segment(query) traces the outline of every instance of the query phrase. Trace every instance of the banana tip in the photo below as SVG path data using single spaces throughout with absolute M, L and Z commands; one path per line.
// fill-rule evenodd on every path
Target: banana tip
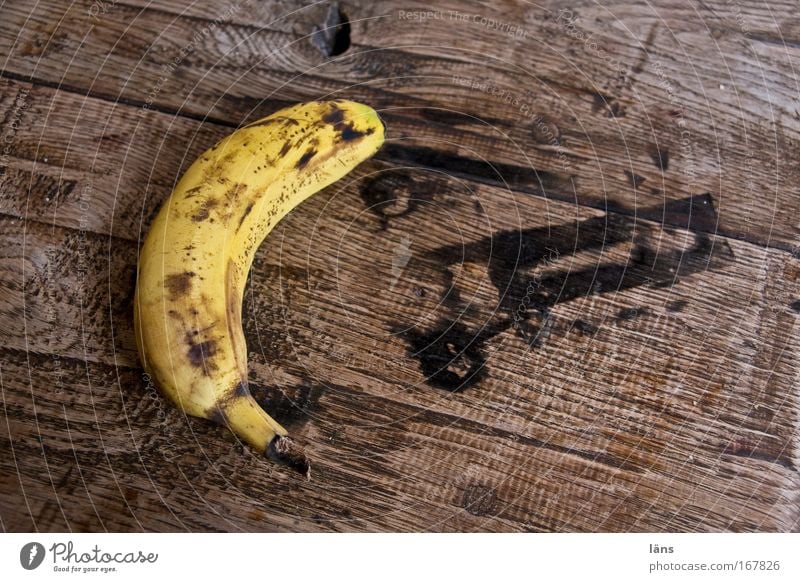
M 272 460 L 280 464 L 285 465 L 297 471 L 310 480 L 310 463 L 303 450 L 288 437 L 276 436 L 270 443 L 267 449 L 267 456 Z

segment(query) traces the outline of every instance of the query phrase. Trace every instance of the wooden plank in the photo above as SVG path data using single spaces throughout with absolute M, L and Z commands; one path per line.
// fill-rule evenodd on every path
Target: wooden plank
M 90 233 L 53 227 L 41 223 L 21 221 L 15 217 L 0 216 L 0 267 L 4 274 L 0 290 L 0 317 L 4 329 L 3 345 L 13 348 L 89 361 L 95 361 L 134 366 L 137 361 L 131 314 L 136 272 L 137 250 L 135 243 L 118 241 Z
M 28 8 L 11 9 L 3 38 L 11 55 L 5 71 L 21 77 L 35 70 L 37 80 L 198 117 L 210 116 L 231 125 L 274 109 L 276 101 L 318 98 L 331 93 L 366 100 L 385 112 L 395 139 L 413 138 L 440 151 L 511 164 L 530 175 L 530 166 L 561 178 L 546 188 L 548 196 L 574 201 L 573 182 L 579 202 L 601 208 L 609 198 L 632 206 L 711 192 L 718 201 L 721 234 L 794 250 L 798 233 L 791 209 L 796 202 L 796 161 L 787 153 L 796 149 L 798 125 L 792 108 L 796 91 L 791 59 L 768 43 L 754 41 L 757 57 L 743 51 L 741 34 L 711 38 L 700 21 L 689 25 L 679 39 L 692 64 L 675 53 L 673 36 L 655 23 L 685 22 L 690 10 L 679 3 L 666 3 L 657 16 L 624 3 L 620 15 L 641 35 L 619 35 L 614 21 L 603 17 L 596 32 L 592 9 L 581 7 L 579 28 L 600 38 L 605 53 L 585 48 L 557 17 L 539 18 L 535 12 L 525 14 L 526 37 L 516 43 L 498 43 L 498 33 L 484 26 L 467 26 L 471 35 L 457 35 L 461 27 L 445 22 L 408 22 L 382 5 L 364 16 L 364 45 L 357 43 L 343 57 L 328 61 L 300 34 L 222 23 L 196 41 L 194 34 L 215 19 L 179 18 L 165 12 L 117 4 L 96 23 L 88 13 L 91 3 L 75 3 L 64 16 L 60 8 L 40 3 L 34 22 L 17 35 L 28 14 Z M 634 76 L 621 87 L 610 86 L 608 54 L 614 54 Z M 424 55 L 407 46 L 411 38 L 428 46 Z M 721 68 L 717 55 L 721 51 L 736 63 Z M 476 48 L 468 50 L 462 44 L 475 36 Z M 181 61 L 173 71 L 169 66 L 171 55 Z M 487 126 L 453 110 L 480 117 Z M 292 29 L 313 25 L 293 20 Z
M 486 405 L 509 405 L 508 399 L 481 386 L 481 411 L 465 411 L 452 400 L 440 408 L 400 402 L 404 397 L 374 395 L 363 388 L 310 380 L 308 367 L 280 375 L 286 386 L 280 390 L 256 389 L 260 398 L 291 430 L 307 439 L 319 461 L 311 484 L 288 477 L 265 461 L 254 458 L 228 434 L 202 421 L 186 419 L 154 398 L 135 372 L 69 360 L 58 360 L 5 350 L 3 354 L 4 408 L 23 489 L 28 493 L 31 516 L 24 519 L 16 507 L 3 507 L 4 523 L 12 530 L 31 519 L 43 528 L 86 530 L 104 527 L 110 530 L 182 528 L 197 529 L 446 529 L 651 530 L 656 529 L 745 530 L 786 529 L 792 525 L 792 492 L 797 480 L 783 465 L 724 451 L 725 444 L 736 434 L 723 422 L 708 423 L 718 409 L 740 395 L 709 400 L 693 419 L 687 393 L 665 395 L 654 389 L 652 401 L 639 393 L 639 413 L 649 417 L 638 422 L 615 407 L 626 400 L 610 398 L 595 408 L 586 399 L 571 408 L 597 414 L 561 436 L 565 425 L 548 427 L 556 398 L 535 403 L 538 409 L 523 432 L 508 428 L 513 409 L 490 420 Z M 774 441 L 739 428 L 738 437 L 759 443 L 762 455 Z M 70 378 L 70 391 L 45 390 L 54 375 Z M 700 441 L 688 440 L 688 424 L 701 423 Z M 620 438 L 629 425 L 648 433 L 632 432 L 630 441 Z M 579 448 L 580 434 L 597 448 L 589 451 Z M 96 508 L 98 517 L 87 516 L 87 498 Z M 645 457 L 657 450 L 657 465 Z M 285 513 L 287 505 L 294 507 L 291 520 Z M 16 471 L 4 472 L 10 482 Z M 530 436 L 537 431 L 548 440 Z
M 495 41 L 504 34 L 511 39 L 529 38 L 529 30 L 511 30 L 511 26 L 521 27 L 537 20 L 556 17 L 565 6 L 556 0 L 546 0 L 535 4 L 505 3 L 502 7 L 502 18 L 483 4 L 472 0 L 442 1 L 432 10 L 430 5 L 420 2 L 406 2 L 402 7 L 385 0 L 367 3 L 338 4 L 340 11 L 346 14 L 350 23 L 352 38 L 358 43 L 378 46 L 387 41 L 386 31 L 389 24 L 407 24 L 404 30 L 392 32 L 396 36 L 411 33 L 411 25 L 458 26 L 473 33 L 475 45 L 496 51 L 506 48 Z M 786 17 L 794 6 L 790 0 L 777 0 L 770 4 L 770 12 L 756 0 L 743 0 L 734 6 L 723 0 L 706 0 L 701 4 L 693 5 L 667 0 L 651 3 L 644 12 L 640 4 L 628 1 L 615 1 L 613 15 L 587 0 L 578 0 L 568 6 L 572 11 L 590 15 L 603 14 L 602 23 L 612 24 L 614 20 L 638 19 L 658 14 L 665 18 L 685 18 L 682 29 L 704 24 L 718 36 L 737 32 L 760 42 L 766 42 L 768 36 L 777 45 L 786 44 L 785 49 L 793 50 L 792 41 L 800 29 L 796 20 Z M 283 32 L 289 30 L 298 35 L 310 35 L 315 27 L 324 24 L 331 3 L 306 4 L 301 0 L 273 0 L 269 2 L 230 2 L 222 8 L 212 0 L 198 0 L 188 6 L 177 0 L 161 0 L 156 8 L 161 11 L 209 22 L 218 18 L 228 23 Z M 105 10 L 100 6 L 89 11 L 95 21 L 100 20 L 116 7 L 109 4 Z M 123 4 L 140 8 L 154 7 L 143 0 L 128 0 Z M 467 43 L 465 36 L 451 33 L 449 41 Z M 426 35 L 418 31 L 413 41 L 424 39 Z M 782 43 L 778 36 L 778 30 L 784 36 Z M 483 21 L 492 17 L 494 23 Z
M 94 99 L 85 99 L 70 93 L 0 78 L 0 117 L 15 120 L 12 145 L 0 164 L 2 193 L 2 212 L 59 226 L 136 241 L 142 237 L 143 224 L 148 224 L 184 170 L 200 153 L 229 132 L 229 128 L 207 124 Z

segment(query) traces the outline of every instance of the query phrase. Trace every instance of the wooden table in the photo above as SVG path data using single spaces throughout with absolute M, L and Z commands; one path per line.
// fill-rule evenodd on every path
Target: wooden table
M 588 1 L 507 2 L 495 11 L 473 1 L 407 4 L 384 0 L 304 7 L 299 1 L 99 0 L 14 2 L 0 8 L 0 173 L 0 304 L 2 409 L 0 451 L 0 525 L 6 531 L 796 531 L 800 529 L 799 414 L 800 223 L 798 69 L 800 28 L 794 0 Z M 138 246 L 161 202 L 196 155 L 238 126 L 292 102 L 333 97 L 361 100 L 381 111 L 389 139 L 377 157 L 304 204 L 281 223 L 257 255 L 246 296 L 245 315 L 251 382 L 259 402 L 305 444 L 315 464 L 310 482 L 259 457 L 219 426 L 181 415 L 143 381 L 132 332 L 132 302 Z

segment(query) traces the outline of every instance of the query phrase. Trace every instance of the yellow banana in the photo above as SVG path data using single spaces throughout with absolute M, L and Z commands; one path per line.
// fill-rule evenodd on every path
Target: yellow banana
M 257 248 L 280 219 L 307 198 L 346 174 L 382 147 L 385 126 L 373 109 L 358 103 L 338 100 L 327 102 L 311 102 L 289 107 L 233 132 L 199 157 L 183 176 L 156 217 L 141 249 L 134 303 L 134 323 L 138 351 L 144 368 L 167 397 L 185 413 L 222 423 L 261 453 L 308 473 L 309 466 L 304 456 L 293 447 L 286 431 L 259 406 L 248 391 L 247 354 L 241 316 L 245 283 Z

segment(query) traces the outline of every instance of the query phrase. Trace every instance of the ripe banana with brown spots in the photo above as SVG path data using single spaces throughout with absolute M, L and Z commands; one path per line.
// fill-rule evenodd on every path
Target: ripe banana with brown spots
M 247 351 L 242 325 L 243 290 L 257 248 L 282 217 L 307 198 L 341 178 L 380 149 L 384 139 L 384 125 L 374 110 L 356 102 L 340 100 L 297 104 L 235 131 L 200 156 L 183 176 L 155 219 L 141 249 L 134 303 L 135 336 L 142 364 L 166 397 L 189 415 L 209 419 L 226 426 L 261 453 L 308 473 L 308 462 L 287 437 L 287 432 L 257 404 L 248 390 Z

